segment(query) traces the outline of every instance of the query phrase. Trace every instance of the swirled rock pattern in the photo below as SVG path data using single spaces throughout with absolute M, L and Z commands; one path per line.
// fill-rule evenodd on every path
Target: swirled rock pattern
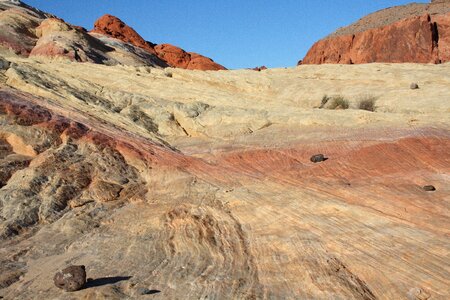
M 448 299 L 450 295 L 449 235 L 450 109 L 450 64 L 416 64 L 308 65 L 287 69 L 273 69 L 262 72 L 243 70 L 217 72 L 154 68 L 144 64 L 96 64 L 91 52 L 83 50 L 86 56 L 85 64 L 67 56 L 49 61 L 36 54 L 30 58 L 8 51 L 0 53 L 0 296 L 4 299 L 134 299 L 144 297 L 172 299 Z M 72 36 L 80 37 L 77 53 L 93 42 L 119 50 L 102 52 L 109 63 L 124 57 L 114 52 L 132 49 L 139 59 L 150 52 L 102 34 L 91 35 L 56 18 L 42 17 L 34 32 L 39 44 L 57 48 Z M 85 266 L 89 280 L 83 289 L 67 294 L 53 284 L 53 275 L 70 265 Z M 320 109 L 324 98 L 339 98 L 348 101 L 349 110 Z M 360 102 L 373 101 L 374 112 L 360 109 Z M 314 164 L 310 157 L 322 153 L 326 160 Z M 411 82 L 419 84 L 419 89 L 410 89 Z M 425 191 L 424 186 L 434 186 L 434 191 Z
M 448 86 L 449 65 L 393 65 L 385 64 L 308 66 L 259 72 L 248 70 L 220 72 L 198 72 L 172 68 L 170 77 L 161 69 L 56 61 L 45 63 L 10 55 L 1 59 L 8 62 L 0 73 L 0 210 L 1 256 L 0 296 L 6 298 L 137 298 L 146 290 L 161 291 L 151 297 L 176 298 L 240 298 L 387 299 L 425 296 L 443 300 L 449 296 L 448 234 L 450 149 Z M 41 274 L 54 274 L 68 265 L 86 265 L 93 280 L 85 289 L 66 295 L 53 285 L 52 278 Z M 324 95 L 340 95 L 349 101 L 349 110 L 326 110 L 318 108 Z M 357 109 L 359 101 L 369 93 L 375 98 L 375 113 Z M 310 161 L 311 156 L 320 153 L 329 159 L 316 164 Z M 429 193 L 422 188 L 431 184 L 437 189 Z M 420 89 L 410 90 L 410 82 L 418 82 Z M 110 78 L 98 76 L 107 72 Z

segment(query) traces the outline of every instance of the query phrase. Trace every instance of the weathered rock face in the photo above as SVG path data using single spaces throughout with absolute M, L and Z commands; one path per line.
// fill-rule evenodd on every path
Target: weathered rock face
M 225 68 L 208 58 L 196 53 L 189 53 L 178 47 L 168 44 L 161 44 L 154 47 L 159 57 L 167 62 L 170 66 L 187 69 L 194 70 L 225 70 Z
M 123 41 L 134 45 L 147 51 L 153 54 L 157 54 L 154 49 L 155 44 L 144 40 L 135 30 L 124 23 L 124 22 L 117 17 L 107 14 L 97 20 L 94 25 L 94 29 L 90 32 L 104 34 Z
M 141 66 L 167 67 L 166 63 L 158 58 L 155 54 L 119 40 L 106 37 L 102 35 L 90 34 L 83 28 L 71 25 L 58 18 L 35 9 L 19 2 L 0 1 L 0 46 L 11 50 L 17 54 L 28 56 L 43 57 L 49 59 L 67 59 L 73 61 L 113 65 L 119 64 Z
M 340 29 L 334 34 L 314 44 L 303 60 L 302 64 L 318 64 L 329 63 L 352 64 L 379 62 L 401 63 L 405 62 L 416 63 L 437 63 L 449 61 L 450 51 L 449 41 L 450 37 L 449 29 L 450 23 L 450 5 L 440 2 L 429 6 L 417 4 L 410 6 L 394 8 L 379 12 L 362 19 L 346 28 Z M 391 23 L 381 22 L 385 19 L 392 21 L 397 19 L 400 14 L 406 18 Z M 418 16 L 421 11 L 426 13 Z M 408 13 L 413 16 L 406 17 Z
M 438 46 L 438 56 L 441 62 L 450 62 L 450 13 L 445 15 L 441 15 L 433 17 L 433 21 L 437 24 Z
M 124 23 L 123 21 L 116 17 L 109 15 L 105 15 L 96 21 L 94 25 L 94 29 L 90 32 L 109 36 L 134 45 L 147 51 L 153 54 L 157 54 L 159 58 L 166 62 L 169 66 L 180 68 L 196 70 L 222 70 L 226 69 L 209 58 L 208 58 L 196 53 L 189 53 L 178 47 L 168 44 L 156 45 L 143 39 L 135 30 Z
M 57 57 L 65 57 L 73 61 L 103 63 L 107 61 L 108 59 L 105 52 L 111 52 L 115 49 L 106 46 L 99 41 L 93 38 L 86 33 L 78 29 L 71 26 L 60 19 L 52 18 L 48 18 L 41 22 L 41 23 L 35 30 L 38 40 L 35 46 L 30 53 L 30 56 Z
M 9 49 L 18 54 L 28 56 L 38 39 L 35 34 L 34 30 L 48 15 L 20 3 L 16 3 L 9 1 L 0 1 L 0 44 L 1 46 Z
M 103 35 L 89 34 L 81 28 L 65 23 L 63 20 L 54 18 L 46 18 L 35 30 L 38 39 L 36 45 L 30 52 L 30 56 L 36 56 L 50 58 L 58 58 L 62 57 L 72 61 L 83 62 L 89 62 L 110 65 L 120 64 L 131 65 L 142 65 L 167 67 L 167 64 L 155 55 L 149 52 L 116 39 L 107 38 Z

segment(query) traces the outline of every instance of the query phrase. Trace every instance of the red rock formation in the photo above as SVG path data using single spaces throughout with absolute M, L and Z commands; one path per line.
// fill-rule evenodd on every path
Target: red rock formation
M 193 52 L 189 52 L 190 57 L 190 61 L 188 65 L 187 69 L 194 70 L 226 70 L 226 68 L 225 67 L 221 65 L 216 63 L 211 59 L 201 55 Z
M 304 64 L 342 63 L 346 64 L 353 63 L 363 63 L 382 62 L 403 63 L 407 62 L 416 63 L 435 63 L 448 61 L 449 57 L 448 40 L 450 13 L 432 19 L 429 15 L 408 18 L 380 28 L 370 29 L 363 32 L 347 35 L 336 36 L 325 39 L 318 42 L 310 49 L 303 61 Z
M 169 44 L 160 44 L 155 47 L 156 52 L 158 57 L 166 61 L 170 66 L 174 67 L 187 69 L 194 70 L 225 70 L 224 67 L 216 63 L 212 60 L 199 54 L 191 52 L 187 52 L 180 48 Z
M 94 28 L 91 32 L 105 35 L 130 43 L 151 53 L 156 54 L 162 59 L 167 62 L 170 66 L 180 68 L 196 70 L 224 70 L 225 68 L 212 60 L 199 54 L 187 52 L 180 48 L 169 44 L 156 45 L 145 40 L 132 28 L 127 25 L 118 18 L 110 15 L 106 15 L 95 21 Z
M 182 49 L 178 47 L 168 44 L 160 44 L 155 47 L 155 50 L 158 56 L 159 57 L 164 60 L 171 66 L 187 69 L 190 59 L 191 59 L 189 54 Z
M 94 25 L 94 29 L 90 32 L 98 33 L 110 36 L 123 41 L 129 43 L 146 50 L 152 54 L 156 54 L 154 48 L 155 44 L 149 42 L 144 40 L 135 30 L 124 23 L 124 22 L 117 17 L 107 14 L 97 20 Z
M 438 43 L 439 59 L 443 62 L 450 62 L 450 14 L 445 14 L 447 15 L 442 15 L 433 17 L 433 21 L 437 23 Z
M 251 70 L 258 71 L 266 70 L 268 68 L 265 66 L 259 66 L 261 67 L 256 67 Z

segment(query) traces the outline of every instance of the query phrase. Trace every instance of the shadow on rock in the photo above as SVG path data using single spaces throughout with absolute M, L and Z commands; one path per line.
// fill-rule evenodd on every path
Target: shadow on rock
M 118 282 L 129 280 L 133 276 L 116 276 L 114 277 L 105 277 L 89 280 L 88 278 L 88 282 L 85 284 L 84 289 L 102 286 L 110 284 L 114 284 Z

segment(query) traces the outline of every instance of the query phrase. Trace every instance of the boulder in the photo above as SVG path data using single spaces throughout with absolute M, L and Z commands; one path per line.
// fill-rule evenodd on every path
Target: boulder
M 328 159 L 329 158 L 327 158 L 322 154 L 318 154 L 311 156 L 310 161 L 314 163 L 317 163 L 322 162 Z
M 54 283 L 58 288 L 63 289 L 68 292 L 71 292 L 79 290 L 83 288 L 86 282 L 86 274 L 84 265 L 76 266 L 72 265 L 56 273 L 54 277 Z
M 425 185 L 423 188 L 424 191 L 434 191 L 437 189 L 432 185 Z
M 416 89 L 419 89 L 419 87 L 417 83 L 411 83 L 410 85 L 410 89 L 414 89 L 412 90 Z

